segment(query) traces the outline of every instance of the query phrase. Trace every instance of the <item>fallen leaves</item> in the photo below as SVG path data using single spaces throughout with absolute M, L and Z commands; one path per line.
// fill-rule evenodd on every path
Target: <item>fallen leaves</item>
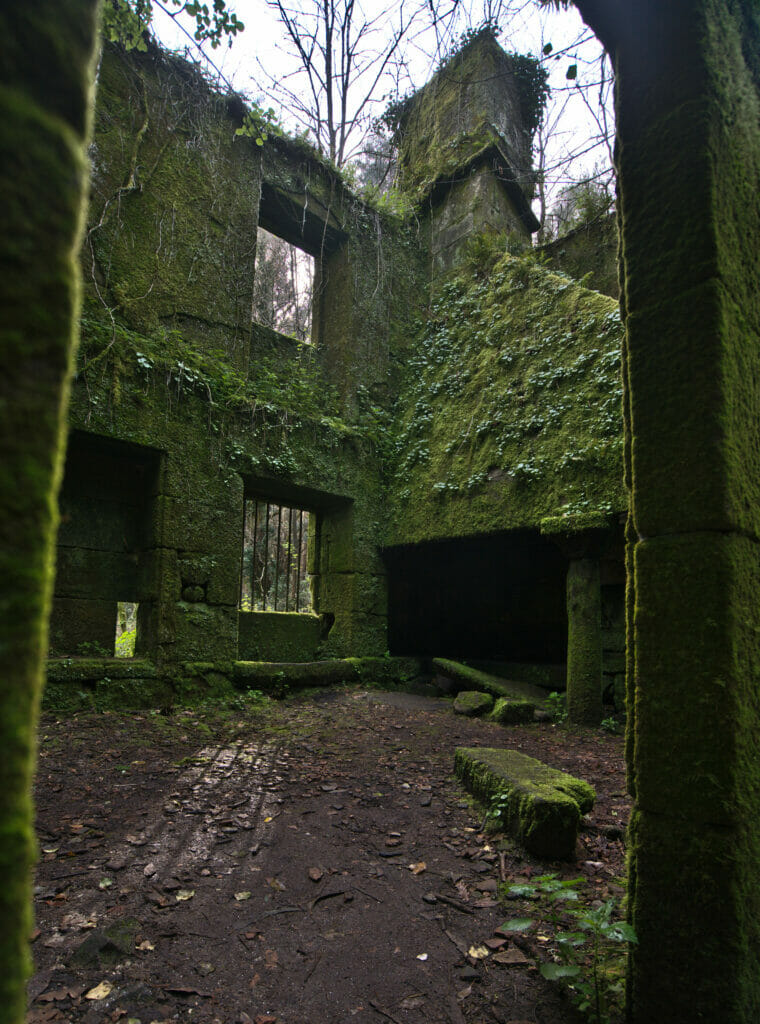
M 487 958 L 490 954 L 490 950 L 483 945 L 471 945 L 466 954 L 475 960 Z
M 517 932 L 523 932 L 527 931 L 532 927 L 534 923 L 533 919 L 527 918 L 516 918 L 505 921 L 495 930 L 495 934 L 509 937 L 510 933 Z
M 509 966 L 518 966 L 533 963 L 521 950 L 516 947 L 511 947 L 510 949 L 495 953 L 492 958 L 492 962 Z
M 35 1001 L 41 1003 L 46 1003 L 78 998 L 83 993 L 86 986 L 82 985 L 80 986 L 65 986 L 61 988 L 49 990 L 37 996 Z
M 187 901 L 191 899 L 195 896 L 195 890 L 189 889 L 181 889 L 176 892 L 175 897 L 178 902 L 182 902 Z
M 104 999 L 112 992 L 113 988 L 112 984 L 106 980 L 105 980 L 85 993 L 85 999 L 94 1001 Z

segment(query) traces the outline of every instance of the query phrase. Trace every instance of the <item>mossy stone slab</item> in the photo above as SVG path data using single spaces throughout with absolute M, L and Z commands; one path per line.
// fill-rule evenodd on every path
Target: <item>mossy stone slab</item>
M 469 717 L 475 717 L 489 712 L 493 706 L 493 697 L 489 694 L 477 691 L 461 691 L 454 700 L 453 710 L 457 714 Z
M 535 705 L 530 701 L 522 699 L 498 698 L 495 703 L 490 715 L 491 720 L 503 725 L 522 724 L 534 721 Z
M 453 680 L 455 684 L 467 684 L 491 695 L 496 698 L 529 700 L 534 705 L 543 704 L 546 694 L 538 687 L 531 684 L 502 678 L 458 662 L 443 658 L 433 658 L 432 665 L 442 676 Z
M 573 859 L 581 815 L 587 813 L 594 805 L 596 794 L 589 784 L 514 750 L 486 748 L 457 748 L 455 752 L 455 773 L 471 793 L 486 804 L 497 794 L 505 794 L 507 808 L 504 815 L 507 831 L 520 841 L 529 852 L 543 859 Z

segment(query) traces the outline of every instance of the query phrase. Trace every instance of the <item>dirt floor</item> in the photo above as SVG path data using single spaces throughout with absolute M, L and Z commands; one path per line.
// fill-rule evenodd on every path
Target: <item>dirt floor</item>
M 515 911 L 498 903 L 498 885 L 556 870 L 564 878 L 583 876 L 588 900 L 620 896 L 624 854 L 621 836 L 627 817 L 621 739 L 598 731 L 573 732 L 547 724 L 506 728 L 453 715 L 450 702 L 402 694 L 344 690 L 296 701 L 251 703 L 200 711 L 112 713 L 43 718 L 37 792 L 40 853 L 36 892 L 35 973 L 29 987 L 29 1021 L 138 1022 L 192 1021 L 227 1024 L 478 1024 L 488 1022 L 567 1024 L 577 1018 L 564 988 L 541 977 L 535 963 L 551 956 L 550 937 L 537 930 L 505 939 L 495 931 Z M 579 838 L 576 864 L 537 863 L 501 836 L 482 832 L 483 817 L 452 776 L 454 746 L 511 746 L 592 782 L 599 798 Z

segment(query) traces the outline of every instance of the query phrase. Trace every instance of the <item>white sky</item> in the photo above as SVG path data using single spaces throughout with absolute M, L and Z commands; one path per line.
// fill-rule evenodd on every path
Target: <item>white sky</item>
M 588 151 L 589 141 L 599 130 L 576 85 L 566 79 L 567 67 L 577 61 L 579 85 L 598 80 L 598 65 L 593 63 L 601 48 L 573 8 L 559 13 L 531 4 L 511 19 L 500 18 L 500 43 L 505 49 L 542 57 L 543 46 L 551 41 L 554 53 L 546 59 L 552 93 L 546 121 L 552 128 L 547 149 L 547 183 L 553 196 L 571 180 L 592 173 L 596 161 L 609 162 L 604 146 Z M 300 127 L 288 113 L 282 97 L 278 98 L 277 87 L 286 81 L 291 89 L 296 89 L 296 79 L 290 76 L 296 67 L 282 26 L 265 0 L 228 0 L 228 5 L 245 25 L 245 30 L 234 38 L 231 48 L 224 44 L 214 50 L 207 47 L 208 56 L 237 91 L 265 106 L 275 107 L 286 130 L 294 132 Z M 401 95 L 430 79 L 438 63 L 432 31 L 410 33 L 406 48 L 408 78 L 400 84 Z M 190 56 L 198 59 L 198 51 L 167 16 L 154 7 L 154 31 L 164 45 L 175 50 L 190 47 Z M 483 5 L 490 0 L 462 0 L 460 17 L 453 34 L 455 40 L 468 25 L 477 27 L 483 20 Z M 388 4 L 377 0 L 357 0 L 367 17 L 381 15 Z M 392 83 L 387 82 L 380 88 L 374 116 L 381 114 Z M 596 85 L 585 90 L 590 102 L 598 110 L 599 89 Z M 382 43 L 383 33 L 392 20 L 387 16 L 381 18 L 377 36 L 378 49 Z M 412 0 L 403 0 L 407 17 Z

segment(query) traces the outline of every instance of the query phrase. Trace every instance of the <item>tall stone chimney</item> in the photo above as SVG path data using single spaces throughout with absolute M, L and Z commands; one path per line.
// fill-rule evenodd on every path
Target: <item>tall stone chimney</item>
M 521 58 L 507 55 L 488 31 L 471 40 L 435 74 L 431 81 L 408 100 L 399 120 L 399 187 L 416 201 L 430 228 L 433 278 L 453 267 L 468 237 L 479 232 L 506 232 L 528 240 L 539 224 L 530 207 L 534 184 L 531 155 L 533 126 L 526 125 L 526 85 L 519 75 Z

